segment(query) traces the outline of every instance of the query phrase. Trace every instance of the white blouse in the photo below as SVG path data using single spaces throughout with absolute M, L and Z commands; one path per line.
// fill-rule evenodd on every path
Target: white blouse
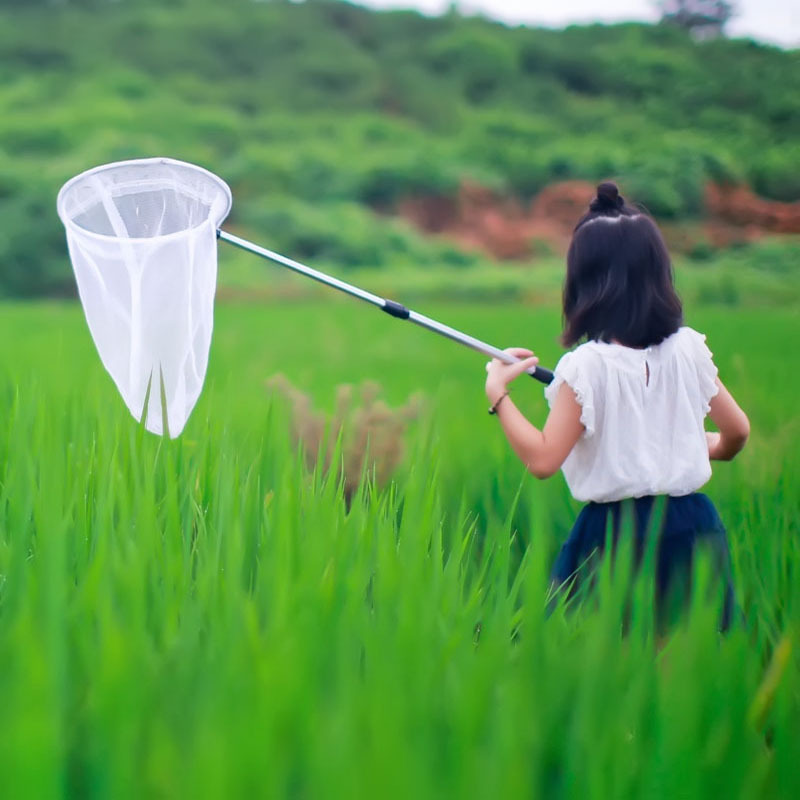
M 562 470 L 572 494 L 577 500 L 603 502 L 647 495 L 685 495 L 697 490 L 710 479 L 711 472 L 704 426 L 710 400 L 719 391 L 716 382 L 717 371 L 703 335 L 688 327 L 683 327 L 660 344 L 641 350 L 617 344 L 590 341 L 565 354 L 556 365 L 554 381 L 545 389 L 545 396 L 552 409 L 561 384 L 568 383 L 582 408 L 581 420 L 585 430 L 563 464 Z

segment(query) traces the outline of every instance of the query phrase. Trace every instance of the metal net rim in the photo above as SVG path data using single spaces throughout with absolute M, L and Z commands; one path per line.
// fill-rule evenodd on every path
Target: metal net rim
M 175 239 L 186 236 L 211 222 L 216 230 L 230 212 L 232 205 L 232 193 L 226 182 L 209 170 L 191 163 L 167 157 L 155 157 L 149 158 L 133 159 L 111 162 L 93 167 L 74 176 L 63 185 L 58 194 L 56 204 L 58 214 L 62 222 L 68 230 L 76 235 L 110 243 L 123 241 L 132 245 Z M 223 212 L 219 214 L 219 218 L 213 221 L 210 215 L 199 224 L 167 234 L 145 237 L 125 238 L 114 235 L 98 233 L 78 224 L 65 209 L 66 199 L 71 191 L 78 183 L 95 174 L 122 167 L 163 165 L 187 169 L 208 178 L 220 190 L 226 201 Z M 185 194 L 197 197 L 190 192 Z

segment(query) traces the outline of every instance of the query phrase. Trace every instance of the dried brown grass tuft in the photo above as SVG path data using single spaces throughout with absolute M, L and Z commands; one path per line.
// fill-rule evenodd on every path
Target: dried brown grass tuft
M 265 383 L 268 389 L 285 398 L 290 405 L 293 442 L 302 446 L 307 465 L 312 469 L 318 466 L 321 458 L 324 470 L 329 471 L 337 440 L 341 439 L 341 467 L 345 497 L 349 501 L 358 486 L 362 473 L 373 474 L 377 485 L 382 486 L 386 484 L 402 461 L 406 450 L 404 437 L 409 423 L 418 418 L 422 399 L 420 394 L 411 395 L 405 404 L 393 409 L 381 399 L 382 387 L 376 381 L 365 381 L 358 387 L 348 384 L 337 385 L 333 415 L 314 409 L 312 397 L 298 389 L 281 373 L 268 379 Z

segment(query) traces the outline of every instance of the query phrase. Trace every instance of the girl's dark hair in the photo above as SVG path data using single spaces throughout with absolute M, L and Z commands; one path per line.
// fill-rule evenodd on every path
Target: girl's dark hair
M 657 344 L 678 330 L 682 323 L 682 304 L 675 290 L 671 261 L 659 229 L 648 215 L 626 203 L 614 183 L 600 183 L 588 210 L 575 227 L 567 258 L 567 272 L 563 294 L 565 328 L 561 339 L 569 347 L 584 338 L 609 342 L 614 340 L 626 346 L 640 348 Z

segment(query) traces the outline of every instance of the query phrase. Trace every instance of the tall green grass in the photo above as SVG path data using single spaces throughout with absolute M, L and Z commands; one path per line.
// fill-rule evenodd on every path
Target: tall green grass
M 663 641 L 655 634 L 647 570 L 637 583 L 626 636 L 627 583 L 605 563 L 594 600 L 573 614 L 560 607 L 547 618 L 548 569 L 576 511 L 560 477 L 542 485 L 522 472 L 484 408 L 481 358 L 349 303 L 220 308 L 206 390 L 182 438 L 171 442 L 147 435 L 129 416 L 100 365 L 77 306 L 4 306 L 0 313 L 0 600 L 0 796 L 5 797 L 672 797 L 791 797 L 800 795 L 798 625 L 800 621 L 797 378 L 787 360 L 787 344 L 798 331 L 793 313 L 701 311 L 690 323 L 707 332 L 724 379 L 752 416 L 754 438 L 739 462 L 718 466 L 708 490 L 729 527 L 741 621 L 727 637 L 717 635 L 715 610 L 698 591 L 692 612 Z M 348 505 L 335 475 L 309 470 L 288 437 L 287 409 L 267 392 L 263 380 L 278 371 L 330 408 L 337 383 L 377 378 L 393 403 L 423 388 L 426 412 L 408 437 L 409 455 L 390 486 L 375 486 L 368 473 Z M 557 315 L 534 308 L 451 305 L 423 309 L 499 344 L 531 344 L 550 365 L 557 359 Z M 515 398 L 535 420 L 545 415 L 539 384 L 514 385 Z

